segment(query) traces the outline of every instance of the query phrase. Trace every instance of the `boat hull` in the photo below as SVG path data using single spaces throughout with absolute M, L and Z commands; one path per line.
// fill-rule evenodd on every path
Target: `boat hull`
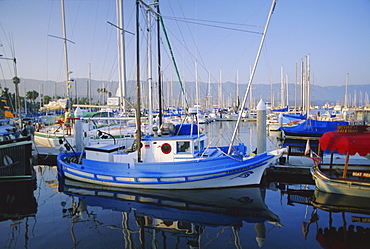
M 331 178 L 322 172 L 321 172 L 319 168 L 315 166 L 311 168 L 311 173 L 315 181 L 316 187 L 320 190 L 324 192 L 338 194 L 355 196 L 364 197 L 370 197 L 370 182 L 361 181 L 357 180 L 345 179 L 342 178 L 338 179 Z
M 239 161 L 234 157 L 222 156 L 224 157 L 198 159 L 193 161 L 152 163 L 135 163 L 134 167 L 128 163 L 121 163 L 103 162 L 83 159 L 82 164 L 68 163 L 67 160 L 73 155 L 62 153 L 57 158 L 59 174 L 65 177 L 79 181 L 113 187 L 137 188 L 148 189 L 192 189 L 219 188 L 260 184 L 261 180 L 266 168 L 272 163 L 276 161 L 277 156 L 265 153 Z
M 59 147 L 59 139 L 63 139 L 63 135 L 50 134 L 46 133 L 39 132 L 35 132 L 34 135 L 34 139 L 35 143 L 44 147 Z

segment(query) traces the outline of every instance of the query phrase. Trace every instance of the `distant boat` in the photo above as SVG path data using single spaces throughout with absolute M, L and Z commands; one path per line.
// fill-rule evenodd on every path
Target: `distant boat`
M 337 127 L 343 125 L 348 125 L 348 122 L 344 121 L 324 121 L 309 119 L 307 119 L 307 120 L 295 126 L 283 127 L 280 128 L 284 133 L 285 138 L 294 139 L 305 139 L 303 140 L 312 139 L 319 139 L 324 133 L 337 130 Z
M 83 117 L 84 121 L 83 126 L 85 145 L 89 145 L 102 143 L 109 144 L 119 144 L 124 146 L 127 148 L 132 145 L 134 140 L 133 135 L 135 133 L 136 129 L 135 123 L 131 124 L 129 121 L 134 119 L 117 117 L 111 112 L 95 112 L 89 117 Z M 35 143 L 44 147 L 54 147 L 58 148 L 60 145 L 60 139 L 67 139 L 71 145 L 75 145 L 75 139 L 73 129 L 71 135 L 65 137 L 65 129 L 63 120 L 61 120 L 53 125 L 43 127 L 36 131 L 34 135 L 34 139 Z

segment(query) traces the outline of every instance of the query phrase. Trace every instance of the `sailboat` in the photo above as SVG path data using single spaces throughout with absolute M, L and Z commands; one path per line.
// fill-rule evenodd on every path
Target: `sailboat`
M 110 111 L 104 112 L 103 108 L 109 109 L 110 106 L 93 106 L 97 108 L 101 108 L 100 111 L 88 117 L 83 118 L 87 121 L 83 124 L 83 130 L 85 133 L 85 144 L 118 143 L 128 148 L 133 142 L 133 133 L 135 132 L 136 128 L 130 125 L 129 122 L 132 118 L 126 118 L 118 117 Z M 69 144 L 73 146 L 77 143 L 76 142 L 74 131 L 69 137 L 65 136 L 64 128 L 64 123 L 62 120 L 58 120 L 55 124 L 37 129 L 34 135 L 34 139 L 35 143 L 44 147 L 54 147 L 59 148 L 60 144 L 60 139 L 65 140 L 67 139 Z M 52 110 L 70 108 L 70 101 L 69 96 L 71 80 L 69 76 L 71 72 L 68 69 L 67 42 L 65 21 L 64 0 L 61 1 L 62 26 L 64 46 L 64 60 L 66 72 L 66 98 L 50 104 L 47 109 Z M 120 73 L 121 83 L 125 81 L 124 68 L 120 68 Z M 124 86 L 119 85 L 120 98 L 123 99 Z M 119 54 L 120 66 L 124 64 L 124 55 Z M 121 8 L 120 1 L 117 1 L 117 9 Z M 122 48 L 120 47 L 119 52 L 122 53 Z
M 263 152 L 259 154 L 247 155 L 244 143 L 234 146 L 232 141 L 229 146 L 215 147 L 208 146 L 208 140 L 196 124 L 181 124 L 163 123 L 159 129 L 153 128 L 153 133 L 142 137 L 140 129 L 140 76 L 138 66 L 137 95 L 137 124 L 138 130 L 135 143 L 127 150 L 118 145 L 101 145 L 84 147 L 85 152 L 66 152 L 59 154 L 57 160 L 59 174 L 63 177 L 75 180 L 104 186 L 117 187 L 151 189 L 192 189 L 219 188 L 259 184 L 266 168 L 280 157 L 284 150 L 277 150 L 269 152 Z M 256 67 L 270 18 L 277 1 L 273 1 L 259 49 L 253 72 Z M 253 78 L 251 75 L 248 90 Z M 245 106 L 246 94 L 242 106 Z M 139 2 L 137 2 L 137 13 L 139 8 Z M 233 139 L 236 132 L 235 128 Z

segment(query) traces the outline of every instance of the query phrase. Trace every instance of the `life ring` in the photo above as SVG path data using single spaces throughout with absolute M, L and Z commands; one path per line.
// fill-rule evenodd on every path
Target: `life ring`
M 164 154 L 168 154 L 170 153 L 172 149 L 170 144 L 166 143 L 164 143 L 163 145 L 162 143 L 161 150 Z

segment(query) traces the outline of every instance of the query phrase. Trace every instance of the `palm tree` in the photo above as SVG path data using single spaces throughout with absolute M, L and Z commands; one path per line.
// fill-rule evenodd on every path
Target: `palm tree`
M 97 92 L 100 93 L 106 94 L 107 97 L 111 97 L 112 95 L 111 91 L 110 93 L 106 88 L 99 88 L 98 87 Z M 106 100 L 105 98 L 105 101 L 103 97 L 103 101 L 105 102 Z
M 32 91 L 28 91 L 26 94 L 26 98 L 27 100 L 31 100 L 32 105 L 30 109 L 31 109 L 32 112 L 35 106 L 35 100 L 38 98 L 39 94 L 37 91 L 33 90 Z
M 45 96 L 44 94 L 43 99 L 44 104 L 48 104 L 50 102 L 51 98 L 50 96 L 46 95 Z

